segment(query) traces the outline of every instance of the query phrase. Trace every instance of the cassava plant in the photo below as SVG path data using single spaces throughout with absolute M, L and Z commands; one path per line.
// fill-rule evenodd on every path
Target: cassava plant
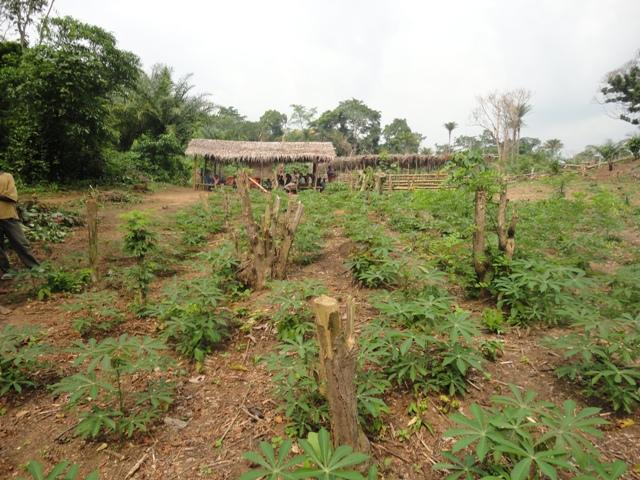
M 74 365 L 84 367 L 84 372 L 64 378 L 51 388 L 55 395 L 69 395 L 67 407 L 76 410 L 80 410 L 80 420 L 75 430 L 76 434 L 84 438 L 95 438 L 111 433 L 117 434 L 121 438 L 130 437 L 137 432 L 146 432 L 150 423 L 164 413 L 173 400 L 173 386 L 162 378 L 155 370 L 163 369 L 169 364 L 169 359 L 161 354 L 165 344 L 148 337 L 141 338 L 124 334 L 117 338 L 108 338 L 100 342 L 92 339 L 85 343 L 79 341 L 71 351 L 77 354 Z M 140 377 L 144 371 L 146 377 Z M 139 379 L 135 382 L 131 381 L 135 378 Z
M 0 397 L 10 392 L 21 393 L 23 389 L 36 386 L 37 372 L 45 366 L 40 357 L 47 351 L 47 347 L 41 342 L 41 336 L 35 328 L 18 328 L 7 324 L 0 332 Z
M 30 476 L 30 480 L 99 480 L 98 471 L 94 471 L 85 477 L 79 475 L 79 466 L 75 464 L 71 464 L 67 461 L 62 461 L 57 464 L 50 470 L 47 473 L 42 465 L 39 461 L 31 460 L 27 465 L 25 469 Z M 21 478 L 18 480 L 26 480 L 28 479 Z
M 598 451 L 593 444 L 593 439 L 603 436 L 597 428 L 608 423 L 598 416 L 599 408 L 579 409 L 574 401 L 568 400 L 559 407 L 551 403 L 536 400 L 536 393 L 530 391 L 522 392 L 518 387 L 510 386 L 511 396 L 494 396 L 489 407 L 472 404 L 467 415 L 455 413 L 450 417 L 456 425 L 443 435 L 454 439 L 452 450 L 444 453 L 446 461 L 435 465 L 436 470 L 446 472 L 445 480 L 468 479 L 491 479 L 529 480 L 549 478 L 569 478 L 614 480 L 619 478 L 627 471 L 624 462 L 602 463 Z
M 121 217 L 125 220 L 124 252 L 135 257 L 136 265 L 132 273 L 135 288 L 138 294 L 138 299 L 141 304 L 145 304 L 148 293 L 150 284 L 153 279 L 153 270 L 148 259 L 149 254 L 156 250 L 157 246 L 157 236 L 151 229 L 150 219 L 146 213 L 139 211 L 131 211 Z

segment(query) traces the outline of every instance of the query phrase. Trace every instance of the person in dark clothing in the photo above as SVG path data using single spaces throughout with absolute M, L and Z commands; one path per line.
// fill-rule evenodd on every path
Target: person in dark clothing
M 33 254 L 23 231 L 16 208 L 18 197 L 16 186 L 12 175 L 6 172 L 0 171 L 0 238 L 6 237 L 24 265 L 28 268 L 34 268 L 40 264 Z M 10 264 L 7 256 L 3 249 L 3 244 L 0 242 L 0 275 L 5 279 L 10 268 Z

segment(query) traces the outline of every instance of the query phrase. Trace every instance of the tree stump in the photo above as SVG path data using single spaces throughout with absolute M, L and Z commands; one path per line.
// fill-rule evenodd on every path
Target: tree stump
M 357 411 L 356 380 L 356 357 L 357 347 L 353 329 L 355 312 L 353 301 L 349 299 L 347 303 L 347 314 L 345 319 L 341 317 L 338 302 L 333 298 L 323 295 L 313 300 L 312 305 L 316 319 L 316 330 L 317 338 L 320 348 L 320 376 L 324 386 L 325 395 L 329 405 L 331 429 L 334 446 L 349 445 L 356 451 L 368 453 L 370 448 L 369 442 L 359 425 Z
M 487 191 L 479 187 L 475 193 L 475 210 L 474 215 L 475 225 L 475 229 L 473 233 L 473 262 L 475 271 L 479 282 L 483 282 L 485 279 L 489 270 L 489 262 L 486 253 L 486 220 L 487 198 Z
M 260 225 L 254 220 L 252 206 L 249 191 L 250 180 L 246 172 L 241 172 L 237 180 L 237 185 L 242 207 L 242 215 L 250 245 L 250 253 L 248 261 L 241 271 L 241 279 L 256 289 L 262 289 L 268 280 L 275 279 L 284 279 L 290 250 L 292 246 L 296 230 L 301 220 L 303 212 L 303 206 L 301 202 L 290 201 L 284 217 L 280 213 L 280 196 L 271 197 L 267 205 Z
M 514 212 L 508 225 L 507 224 L 507 211 L 508 201 L 506 188 L 503 188 L 500 193 L 497 217 L 497 224 L 498 242 L 499 250 L 502 251 L 507 259 L 512 259 L 515 251 L 515 233 L 517 220 L 517 216 Z
M 88 237 L 88 258 L 91 271 L 91 278 L 94 283 L 98 281 L 99 277 L 98 264 L 98 205 L 95 197 L 89 197 L 86 202 Z

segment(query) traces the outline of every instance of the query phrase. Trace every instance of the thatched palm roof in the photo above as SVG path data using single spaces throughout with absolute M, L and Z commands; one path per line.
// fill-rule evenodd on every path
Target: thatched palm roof
M 204 139 L 192 139 L 184 152 L 188 155 L 198 155 L 223 163 L 230 163 L 239 162 L 249 164 L 263 164 L 301 162 L 327 162 L 335 159 L 335 151 L 331 142 L 268 142 L 246 141 L 235 141 Z
M 442 167 L 450 158 L 449 156 L 441 155 L 397 154 L 384 155 L 372 154 L 361 155 L 346 157 L 339 157 L 330 162 L 334 169 L 338 170 L 359 169 L 367 167 L 376 167 L 382 162 L 396 164 L 401 168 L 422 168 L 430 170 L 434 170 Z

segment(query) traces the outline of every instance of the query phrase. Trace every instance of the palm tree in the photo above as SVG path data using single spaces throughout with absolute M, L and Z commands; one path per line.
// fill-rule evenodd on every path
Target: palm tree
M 545 142 L 542 148 L 547 151 L 552 158 L 555 159 L 564 146 L 561 140 L 554 138 L 555 139 L 550 139 Z
M 453 122 L 448 122 L 444 123 L 444 127 L 447 129 L 448 133 L 448 148 L 450 152 L 451 150 L 451 135 L 453 130 L 457 128 L 458 124 L 457 123 L 452 121 Z
M 608 170 L 611 171 L 613 170 L 613 161 L 623 153 L 624 149 L 623 145 L 617 144 L 610 140 L 607 140 L 604 144 L 597 146 L 593 146 L 591 147 L 597 154 L 603 160 L 608 163 Z

